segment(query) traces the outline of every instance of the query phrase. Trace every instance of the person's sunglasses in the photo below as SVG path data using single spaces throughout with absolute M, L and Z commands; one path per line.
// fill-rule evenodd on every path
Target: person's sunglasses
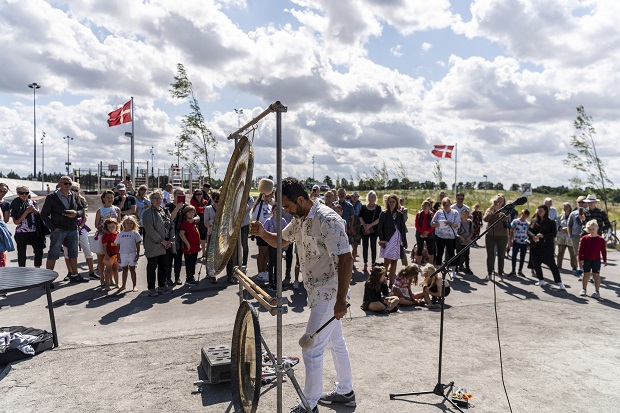
M 18 191 L 17 194 L 20 195 L 28 195 L 29 193 L 30 192 L 26 192 Z
M 62 184 L 66 186 L 70 186 L 71 184 L 71 182 L 62 182 Z
M 79 192 L 80 191 L 76 188 L 72 188 L 71 191 L 75 192 Z

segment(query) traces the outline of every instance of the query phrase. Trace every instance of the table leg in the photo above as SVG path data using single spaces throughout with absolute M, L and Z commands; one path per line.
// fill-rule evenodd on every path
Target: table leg
M 48 305 L 48 309 L 49 313 L 51 326 L 52 330 L 54 347 L 56 348 L 59 346 L 58 341 L 56 326 L 55 320 L 51 295 L 51 290 L 50 286 L 51 282 L 45 284 Z

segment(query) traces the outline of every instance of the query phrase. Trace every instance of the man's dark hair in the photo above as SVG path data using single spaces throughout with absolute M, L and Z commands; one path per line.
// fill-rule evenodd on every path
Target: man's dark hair
M 297 179 L 293 177 L 288 177 L 282 180 L 282 195 L 287 197 L 291 202 L 302 196 L 305 200 L 309 200 L 309 196 L 303 183 Z

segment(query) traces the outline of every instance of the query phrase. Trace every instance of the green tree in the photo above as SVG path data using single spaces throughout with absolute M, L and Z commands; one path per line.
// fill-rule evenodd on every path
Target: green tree
M 183 117 L 181 132 L 178 138 L 177 152 L 182 159 L 188 163 L 190 169 L 206 177 L 209 182 L 212 182 L 217 170 L 214 160 L 217 147 L 217 140 L 207 127 L 199 106 L 198 101 L 195 96 L 192 83 L 189 79 L 183 64 L 177 63 L 177 73 L 171 86 L 170 92 L 172 97 L 180 99 L 189 99 L 190 107 L 190 113 Z M 183 148 L 187 148 L 187 151 L 182 151 Z
M 590 186 L 600 193 L 605 203 L 605 209 L 607 209 L 607 195 L 606 184 L 613 187 L 613 182 L 607 177 L 602 160 L 598 157 L 594 139 L 596 132 L 591 117 L 587 115 L 583 106 L 576 107 L 578 115 L 574 122 L 574 126 L 579 134 L 571 136 L 570 145 L 576 150 L 577 154 L 572 153 L 568 153 L 564 163 L 585 174 L 585 184 Z
M 328 186 L 331 188 L 333 187 L 333 183 L 332 179 L 328 176 L 326 176 L 323 178 L 323 182 Z
M 520 191 L 521 189 L 521 185 L 516 183 L 513 183 L 510 188 L 510 191 Z

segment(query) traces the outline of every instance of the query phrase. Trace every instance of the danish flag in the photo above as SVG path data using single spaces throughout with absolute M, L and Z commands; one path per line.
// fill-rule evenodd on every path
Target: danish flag
M 434 145 L 434 149 L 430 152 L 434 155 L 441 158 L 451 158 L 454 147 L 453 145 Z
M 130 122 L 132 121 L 131 110 L 131 100 L 130 100 L 120 108 L 109 113 L 109 118 L 107 121 L 110 127 Z

